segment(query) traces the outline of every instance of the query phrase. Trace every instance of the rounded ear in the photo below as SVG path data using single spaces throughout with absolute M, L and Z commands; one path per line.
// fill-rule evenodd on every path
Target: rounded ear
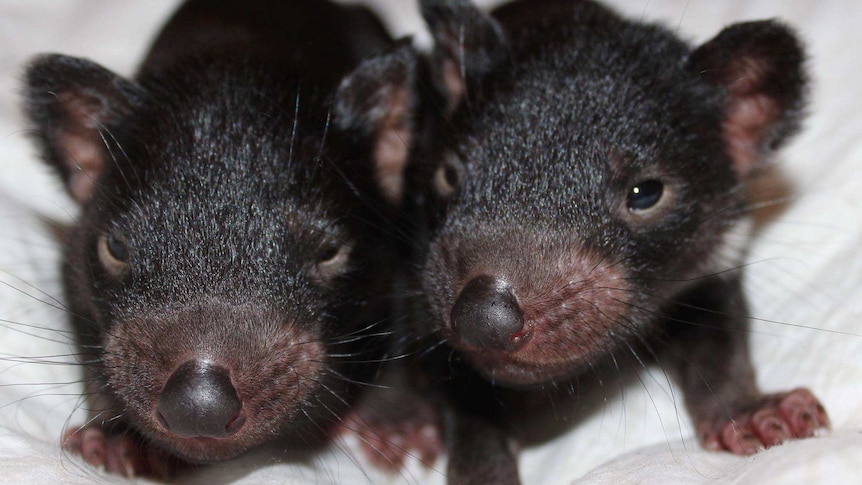
M 34 59 L 27 69 L 25 76 L 25 112 L 35 127 L 35 136 L 42 150 L 43 158 L 58 171 L 68 191 L 77 202 L 83 203 L 90 199 L 94 190 L 94 184 L 104 170 L 116 142 L 111 136 L 111 127 L 127 114 L 132 106 L 141 97 L 141 90 L 137 85 L 88 60 L 60 55 L 44 55 Z
M 725 116 L 723 123 L 724 138 L 730 155 L 738 172 L 744 175 L 763 161 L 770 152 L 780 146 L 798 130 L 805 105 L 807 78 L 803 67 L 805 55 L 798 39 L 789 28 L 775 21 L 759 21 L 735 24 L 727 28 L 693 52 L 689 60 L 690 70 L 709 83 L 719 87 L 726 93 Z
M 413 144 L 414 130 L 413 115 L 417 96 L 415 83 L 418 58 L 418 53 L 406 42 L 393 51 L 364 61 L 342 81 L 336 92 L 333 108 L 333 120 L 336 127 L 358 139 L 359 143 L 369 148 L 371 177 L 378 190 L 388 202 L 398 206 L 404 195 L 405 171 Z
M 502 28 L 498 22 L 466 0 L 420 0 L 421 12 L 435 41 L 434 57 L 439 77 L 447 96 L 448 111 L 452 112 L 467 95 L 468 85 L 474 84 L 497 67 L 508 56 L 508 43 Z

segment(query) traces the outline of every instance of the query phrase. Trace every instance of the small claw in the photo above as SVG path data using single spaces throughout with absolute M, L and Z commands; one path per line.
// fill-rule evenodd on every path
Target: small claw
M 790 427 L 782 418 L 781 414 L 772 408 L 767 408 L 755 412 L 751 417 L 751 425 L 763 445 L 768 448 L 782 443 L 787 440 L 794 437 Z
M 806 389 L 800 388 L 784 393 L 779 393 L 766 396 L 756 403 L 748 406 L 740 406 L 740 409 L 725 416 L 703 422 L 698 427 L 700 440 L 705 448 L 711 450 L 724 450 L 741 455 L 751 455 L 764 448 L 778 445 L 794 438 L 805 438 L 813 436 L 817 429 L 829 427 L 829 421 L 824 408 L 813 394 Z
M 96 426 L 85 426 L 66 432 L 62 444 L 67 451 L 81 456 L 88 465 L 104 468 L 108 473 L 120 475 L 130 478 L 142 476 L 164 479 L 172 477 L 182 468 L 183 464 L 179 459 L 151 446 L 146 442 L 131 434 L 109 434 L 104 430 Z

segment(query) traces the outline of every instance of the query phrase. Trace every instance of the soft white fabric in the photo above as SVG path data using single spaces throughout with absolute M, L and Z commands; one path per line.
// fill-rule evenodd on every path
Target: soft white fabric
M 815 439 L 791 443 L 748 458 L 701 451 L 692 437 L 691 424 L 679 401 L 679 392 L 658 368 L 642 374 L 640 381 L 624 386 L 595 413 L 581 417 L 572 430 L 549 442 L 523 449 L 521 467 L 525 484 L 718 483 L 862 483 L 862 330 L 857 322 L 862 318 L 862 102 L 862 3 L 854 0 L 723 0 L 615 0 L 610 2 L 631 17 L 663 21 L 697 43 L 708 39 L 729 22 L 779 16 L 797 28 L 808 46 L 813 83 L 810 112 L 804 131 L 776 162 L 782 179 L 773 176 L 755 190 L 759 199 L 784 203 L 767 203 L 757 213 L 761 223 L 749 262 L 746 283 L 756 320 L 751 331 L 753 354 L 763 389 L 776 391 L 806 385 L 826 403 L 833 429 Z M 152 35 L 174 6 L 175 0 L 115 1 L 4 0 L 0 5 L 0 266 L 0 483 L 124 483 L 119 477 L 107 477 L 60 450 L 59 441 L 64 426 L 81 423 L 79 369 L 73 362 L 58 278 L 58 244 L 44 220 L 70 221 L 77 211 L 49 170 L 37 161 L 18 108 L 21 66 L 35 53 L 51 51 L 89 57 L 118 72 L 130 74 Z M 432 471 L 411 462 L 403 474 L 388 478 L 357 457 L 355 438 L 345 438 L 339 445 L 309 460 L 274 460 L 272 450 L 262 450 L 229 463 L 203 469 L 183 483 L 301 484 L 444 483 L 442 459 Z M 420 20 L 410 0 L 376 0 L 376 5 L 397 34 L 420 30 Z

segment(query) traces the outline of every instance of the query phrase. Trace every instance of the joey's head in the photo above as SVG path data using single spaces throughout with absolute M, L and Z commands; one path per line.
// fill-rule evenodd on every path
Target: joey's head
M 400 184 L 389 173 L 401 173 L 409 145 L 409 95 L 412 51 L 404 47 L 364 62 L 343 79 L 330 83 L 296 78 L 252 66 L 223 66 L 216 63 L 151 73 L 130 81 L 84 59 L 53 55 L 37 58 L 26 71 L 27 109 L 44 156 L 81 207 L 80 221 L 69 233 L 64 263 L 67 297 L 75 315 L 83 349 L 92 356 L 90 367 L 104 393 L 105 410 L 96 418 L 108 422 L 118 416 L 166 450 L 197 463 L 233 457 L 281 432 L 292 431 L 308 436 L 337 419 L 331 414 L 349 394 L 349 381 L 363 378 L 358 366 L 345 361 L 373 360 L 378 345 L 370 334 L 381 335 L 380 293 L 388 283 L 387 251 L 374 217 L 401 198 Z
M 569 377 L 646 332 L 662 316 L 666 306 L 711 275 L 738 267 L 744 250 L 747 224 L 745 183 L 753 170 L 796 130 L 804 97 L 803 55 L 797 39 L 785 26 L 772 21 L 735 24 L 695 50 L 659 26 L 630 23 L 591 2 L 545 2 L 557 9 L 542 15 L 530 2 L 515 2 L 488 16 L 462 0 L 423 2 L 423 13 L 436 40 L 438 71 L 449 89 L 453 109 L 447 131 L 435 158 L 437 176 L 428 182 L 444 201 L 421 276 L 435 328 L 482 374 L 501 385 L 527 386 Z

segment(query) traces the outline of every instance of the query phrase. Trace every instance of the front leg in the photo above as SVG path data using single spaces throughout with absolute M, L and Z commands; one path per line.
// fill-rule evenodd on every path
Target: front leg
M 393 474 L 400 472 L 408 458 L 415 456 L 425 467 L 431 467 L 444 450 L 439 412 L 439 403 L 413 389 L 401 387 L 370 389 L 366 395 L 345 418 L 345 429 L 358 437 L 364 454 L 369 461 L 378 468 Z
M 515 444 L 509 431 L 502 402 L 508 402 L 505 391 L 499 390 L 465 366 L 452 362 L 452 379 L 445 383 L 448 396 L 449 410 L 446 429 L 446 440 L 449 457 L 447 476 L 447 485 L 519 485 L 518 456 Z
M 432 467 L 444 450 L 440 412 L 443 398 L 428 389 L 427 377 L 411 356 L 385 363 L 375 381 L 375 387 L 365 389 L 344 418 L 344 430 L 358 437 L 363 454 L 375 467 L 392 474 L 400 472 L 408 458 L 415 457 L 426 467 Z
M 811 392 L 804 388 L 764 395 L 758 390 L 748 348 L 749 331 L 747 306 L 739 278 L 713 278 L 689 293 L 671 314 L 668 337 L 670 362 L 679 377 L 687 406 L 693 417 L 700 442 L 706 449 L 725 450 L 742 455 L 750 455 L 763 448 L 780 444 L 789 439 L 811 437 L 817 429 L 828 427 L 829 423 L 824 408 Z
M 453 429 L 450 437 L 449 460 L 447 471 L 447 485 L 520 485 L 517 463 L 517 457 L 510 442 L 510 438 L 498 424 L 483 417 L 458 413 L 452 419 Z
M 129 432 L 113 432 L 93 423 L 66 432 L 63 441 L 63 448 L 71 453 L 79 455 L 90 465 L 103 469 L 108 473 L 121 475 L 128 478 L 145 477 L 166 480 L 175 476 L 179 470 L 187 466 L 182 461 L 151 445 L 139 435 Z
M 408 456 L 415 453 L 423 464 L 430 467 L 445 450 L 448 454 L 447 485 L 519 485 L 516 457 L 508 435 L 500 423 L 498 405 L 492 397 L 492 387 L 463 369 L 465 375 L 459 375 L 450 381 L 430 383 L 425 381 L 436 381 L 436 377 L 425 376 L 418 366 L 407 369 L 400 362 L 389 366 L 379 388 L 368 390 L 347 417 L 345 429 L 359 436 L 364 455 L 377 467 L 392 473 L 399 472 Z

